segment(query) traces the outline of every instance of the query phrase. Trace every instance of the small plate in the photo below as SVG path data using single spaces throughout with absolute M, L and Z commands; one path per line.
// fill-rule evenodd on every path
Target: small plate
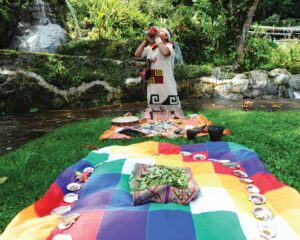
M 181 151 L 180 154 L 183 156 L 190 156 L 193 155 L 189 152 L 185 151 Z
M 277 233 L 275 229 L 269 224 L 263 223 L 262 223 L 258 225 L 258 230 L 260 234 L 265 236 L 273 238 L 276 237 Z
M 249 183 L 249 184 L 254 182 L 252 179 L 248 178 L 240 178 L 240 181 L 244 183 Z
M 73 222 L 79 218 L 80 214 L 78 213 L 72 213 L 64 216 L 62 216 L 61 221 L 67 223 Z
M 64 230 L 70 228 L 72 226 L 73 222 L 67 223 L 62 222 L 60 223 L 59 223 L 57 227 L 59 228 L 57 229 Z
M 238 170 L 234 170 L 233 172 L 235 176 L 236 176 L 240 178 L 247 178 L 248 176 L 244 171 Z
M 53 240 L 72 240 L 72 236 L 67 234 L 59 234 L 55 235 L 52 239 Z
M 69 206 L 59 206 L 61 207 L 54 208 L 51 212 L 52 215 L 62 215 L 67 212 L 71 210 L 71 207 Z
M 270 240 L 270 238 L 258 232 L 256 233 L 255 234 L 253 238 L 253 240 Z
M 222 164 L 231 163 L 231 161 L 226 159 L 222 159 L 222 160 L 217 161 Z
M 83 172 L 90 172 L 90 173 L 94 172 L 94 168 L 92 167 L 87 167 L 83 169 Z
M 260 189 L 256 186 L 252 184 L 248 184 L 246 187 L 248 192 L 255 194 L 256 194 L 260 193 Z
M 256 205 L 260 205 L 265 203 L 266 201 L 266 199 L 263 195 L 259 194 L 250 194 L 248 198 L 248 200 L 255 204 Z
M 78 183 L 72 182 L 74 183 L 71 183 L 67 185 L 67 190 L 73 192 L 79 190 L 81 187 L 82 186 Z
M 263 206 L 257 206 L 252 209 L 252 212 L 256 218 L 267 221 L 272 220 L 274 216 L 271 210 Z
M 203 154 L 195 154 L 193 157 L 194 160 L 199 161 L 207 160 L 207 156 Z
M 64 201 L 64 202 L 68 203 L 72 203 L 78 200 L 78 194 L 73 193 L 69 193 L 65 195 L 63 199 Z
M 66 229 L 71 227 L 72 225 L 77 219 L 80 215 L 79 213 L 72 213 L 74 214 L 65 215 L 67 216 L 62 216 L 58 225 L 58 228 L 62 230 Z
M 239 169 L 240 167 L 239 163 L 233 162 L 229 162 L 231 163 L 222 163 L 222 165 L 227 167 L 235 169 Z

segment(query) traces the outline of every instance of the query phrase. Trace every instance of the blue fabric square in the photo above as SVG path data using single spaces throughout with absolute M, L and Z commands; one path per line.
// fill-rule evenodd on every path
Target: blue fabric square
M 128 210 L 133 210 L 137 211 L 142 210 L 147 211 L 149 208 L 150 204 L 146 204 L 135 206 L 133 205 L 133 201 L 132 197 L 130 193 L 119 189 L 118 189 L 114 191 L 112 199 L 109 206 L 109 209 L 116 209 L 120 208 Z
M 96 175 L 91 177 L 86 184 L 86 185 L 81 194 L 81 197 L 84 197 L 93 193 L 103 191 L 114 188 L 116 187 L 120 180 L 121 174 L 111 173 L 106 173 L 108 174 L 104 174 Z
M 207 150 L 209 153 L 214 152 L 223 152 L 227 151 L 229 152 L 230 150 L 227 142 L 224 142 L 221 141 L 217 142 L 207 142 L 206 145 Z
M 181 147 L 181 151 L 194 152 L 205 152 L 207 151 L 206 144 L 202 143 L 200 144 L 196 144 L 182 145 Z
M 97 240 L 142 240 L 147 239 L 147 225 L 148 211 L 138 211 L 118 210 L 113 211 L 106 211 L 105 213 L 97 235 Z
M 160 211 L 150 211 L 149 215 L 148 230 L 148 236 L 147 240 L 167 239 L 178 240 L 188 239 L 189 240 L 195 240 L 195 231 L 192 217 L 191 213 L 188 213 L 184 211 L 170 210 L 162 210 Z
M 109 190 L 107 191 L 97 192 L 93 194 L 91 194 L 85 197 L 81 197 L 83 196 L 79 195 L 79 200 L 74 203 L 72 207 L 72 212 L 79 212 L 89 210 L 95 210 L 106 209 L 110 202 L 112 198 L 113 190 Z

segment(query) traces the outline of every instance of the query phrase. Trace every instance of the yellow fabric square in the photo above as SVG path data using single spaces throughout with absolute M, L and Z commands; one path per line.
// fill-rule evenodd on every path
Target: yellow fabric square
M 111 152 L 111 154 L 121 155 L 125 157 L 123 158 L 128 158 L 132 157 L 136 158 L 137 157 L 147 157 L 155 155 L 158 153 L 158 142 L 150 141 L 146 141 L 148 142 L 144 142 L 131 145 L 127 146 L 113 146 Z
M 294 189 L 286 186 L 284 187 L 270 191 L 264 194 L 267 200 L 267 202 L 271 204 L 275 211 L 279 214 L 285 210 L 291 209 L 295 209 L 299 208 L 300 210 L 300 203 L 299 198 L 300 200 L 300 194 Z
M 247 197 L 248 192 L 246 188 L 246 186 L 247 184 L 240 182 L 238 178 L 234 176 L 225 174 L 218 174 L 221 181 L 223 185 L 226 189 L 245 194 Z
M 216 174 L 199 174 L 201 175 L 197 175 L 193 176 L 194 179 L 197 183 L 200 188 L 200 192 L 202 187 L 212 187 L 223 188 L 222 184 L 220 180 Z
M 0 240 L 15 239 L 22 239 L 26 240 L 30 239 L 39 240 L 46 239 L 54 228 L 56 227 L 59 221 L 60 216 L 56 215 L 50 215 L 40 218 L 35 215 L 33 205 L 32 205 L 19 213 L 12 221 L 7 227 L 4 232 L 0 237 Z
M 255 206 L 253 203 L 248 200 L 249 193 L 247 191 L 245 192 L 240 192 L 226 188 L 226 190 L 234 203 L 238 213 L 245 214 L 251 217 L 255 218 L 251 211 Z
M 179 154 L 171 154 L 165 155 L 161 154 L 159 155 L 154 157 L 155 161 L 155 164 L 160 165 L 162 165 L 172 167 L 183 167 L 182 158 L 183 157 Z
M 183 166 L 185 167 L 189 167 L 192 171 L 193 176 L 199 175 L 202 174 L 215 174 L 214 168 L 211 162 L 183 162 Z
M 282 218 L 286 221 L 295 232 L 298 236 L 300 240 L 300 229 L 299 225 L 300 215 L 300 208 L 296 209 L 290 209 L 282 212 L 281 214 Z

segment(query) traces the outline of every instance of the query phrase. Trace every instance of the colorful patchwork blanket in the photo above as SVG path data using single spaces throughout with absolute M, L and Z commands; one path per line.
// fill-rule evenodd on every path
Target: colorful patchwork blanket
M 126 239 L 135 240 L 158 240 L 162 239 L 183 240 L 201 239 L 214 240 L 228 239 L 233 240 L 253 239 L 261 230 L 262 224 L 266 224 L 268 228 L 264 233 L 274 237 L 260 239 L 270 239 L 293 240 L 299 239 L 300 235 L 299 221 L 300 217 L 300 196 L 297 191 L 277 180 L 275 176 L 269 173 L 255 152 L 241 145 L 229 142 L 210 142 L 199 144 L 177 146 L 165 143 L 151 142 L 145 142 L 127 146 L 112 146 L 90 152 L 87 157 L 63 171 L 41 199 L 18 214 L 10 223 L 0 238 L 2 240 L 16 239 L 33 240 L 37 239 L 110 240 Z M 197 198 L 188 205 L 150 203 L 138 206 L 133 206 L 128 184 L 130 175 L 136 163 L 182 167 L 187 167 L 191 169 L 195 180 L 199 186 L 200 192 Z M 265 206 L 274 214 L 273 220 L 265 221 L 257 219 L 252 212 L 255 205 L 248 200 L 249 193 L 246 188 L 247 184 L 240 181 L 238 177 L 233 174 L 234 169 L 225 166 L 219 161 L 224 159 L 240 163 L 240 169 L 248 174 L 248 178 L 252 180 L 266 200 Z M 73 193 L 78 194 L 78 200 L 73 203 L 65 203 L 63 199 L 68 192 L 67 185 L 75 180 L 76 172 L 87 168 L 97 166 L 87 182 L 81 183 L 81 188 Z M 77 213 L 81 215 L 69 227 L 63 230 L 58 228 L 61 216 L 51 214 L 52 210 L 60 206 L 70 206 L 70 211 L 63 214 Z M 208 160 L 200 160 L 192 156 L 200 152 L 208 153 Z M 188 152 L 192 155 L 183 154 L 179 151 Z
M 186 137 L 186 130 L 193 128 L 204 126 L 209 126 L 214 124 L 203 115 L 199 114 L 193 114 L 187 117 L 183 117 L 178 119 L 174 119 L 170 118 L 167 112 L 158 112 L 155 114 L 159 115 L 153 120 L 151 120 L 147 117 L 143 118 L 137 125 L 133 126 L 122 126 L 122 127 L 114 125 L 103 133 L 101 135 L 99 138 L 100 140 L 111 139 L 131 139 L 134 135 L 138 136 L 138 133 L 143 134 L 139 137 L 152 137 L 157 136 L 167 138 L 173 138 Z M 196 135 L 200 137 L 208 135 L 207 128 L 201 132 Z M 230 130 L 226 128 L 222 134 L 230 134 Z M 129 134 L 130 130 L 135 131 L 135 133 Z M 180 132 L 176 133 L 177 130 L 181 130 Z M 157 117 L 161 115 L 161 119 Z

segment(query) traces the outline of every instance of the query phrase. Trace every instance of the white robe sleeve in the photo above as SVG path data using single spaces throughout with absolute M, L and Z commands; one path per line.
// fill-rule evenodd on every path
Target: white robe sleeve
M 175 50 L 172 43 L 168 43 L 165 45 L 169 48 L 171 55 L 169 55 L 175 57 Z
M 145 47 L 142 53 L 141 57 L 144 58 L 146 55 L 147 57 L 148 51 L 149 53 L 150 46 L 146 46 L 148 47 Z

